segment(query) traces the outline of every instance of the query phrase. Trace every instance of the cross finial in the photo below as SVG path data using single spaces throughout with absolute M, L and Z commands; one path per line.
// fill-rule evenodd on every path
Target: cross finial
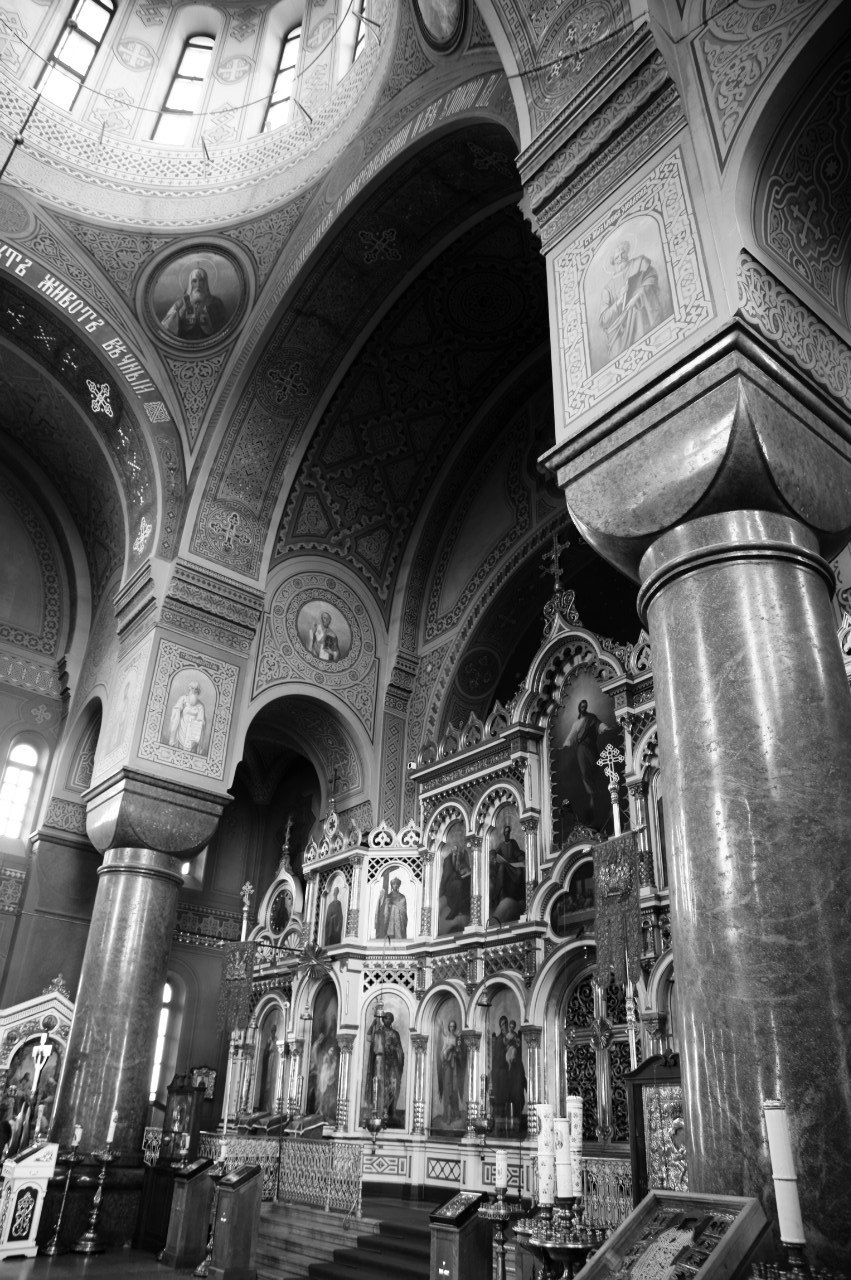
M 622 752 L 610 742 L 602 752 L 596 763 L 604 770 L 607 778 L 609 794 L 612 806 L 614 829 L 615 835 L 621 835 L 621 825 L 620 812 L 618 803 L 619 777 L 616 764 L 624 762 L 625 758 Z
M 617 763 L 624 763 L 624 755 L 611 743 L 606 746 L 598 760 L 597 763 L 605 771 L 609 785 L 617 785 L 618 781 L 618 775 L 616 767 Z
M 558 593 L 561 589 L 562 581 L 561 565 L 560 560 L 561 554 L 569 548 L 570 544 L 569 540 L 565 538 L 564 543 L 560 540 L 558 532 L 553 537 L 551 548 L 543 554 L 543 558 L 554 578 L 554 593 Z

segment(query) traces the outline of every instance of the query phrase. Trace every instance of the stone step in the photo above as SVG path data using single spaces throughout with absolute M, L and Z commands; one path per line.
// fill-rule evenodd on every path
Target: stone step
M 351 1217 L 310 1206 L 279 1204 L 263 1204 L 254 1261 L 259 1280 L 307 1280 L 309 1265 L 321 1260 L 332 1260 L 335 1249 L 353 1247 L 358 1235 L 367 1236 L 378 1231 L 378 1220 Z

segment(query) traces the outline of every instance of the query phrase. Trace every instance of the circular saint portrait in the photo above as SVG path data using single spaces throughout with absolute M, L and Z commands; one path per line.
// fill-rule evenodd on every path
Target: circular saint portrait
M 307 653 L 319 663 L 332 663 L 344 661 L 352 650 L 352 636 L 350 625 L 339 608 L 327 600 L 315 599 L 303 605 L 299 611 L 296 624 L 298 635 Z
M 242 273 L 235 259 L 216 249 L 200 247 L 197 251 L 185 251 L 167 260 L 153 276 L 147 295 L 149 320 L 155 332 L 179 344 L 195 345 L 212 343 L 232 330 L 242 313 L 245 300 L 245 286 Z

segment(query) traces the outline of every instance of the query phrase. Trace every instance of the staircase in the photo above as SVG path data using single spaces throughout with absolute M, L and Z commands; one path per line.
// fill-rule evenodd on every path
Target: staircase
M 357 1235 L 378 1232 L 380 1224 L 376 1218 L 348 1218 L 344 1215 L 303 1205 L 265 1202 L 261 1209 L 261 1218 L 253 1263 L 257 1271 L 257 1280 L 307 1280 L 309 1265 L 322 1260 L 331 1260 L 336 1249 L 354 1245 Z
M 429 1280 L 430 1266 L 430 1232 L 429 1215 L 437 1206 L 433 1203 L 371 1198 L 364 1203 L 372 1218 L 378 1219 L 378 1230 L 360 1231 L 353 1245 L 335 1249 L 331 1260 L 314 1262 L 308 1267 L 309 1280 L 373 1280 L 380 1275 L 383 1280 Z
M 418 1202 L 368 1197 L 364 1201 L 365 1217 L 349 1219 L 340 1214 L 306 1206 L 277 1203 L 263 1205 L 254 1262 L 258 1280 L 336 1280 L 374 1280 L 378 1274 L 385 1280 L 428 1280 L 430 1268 L 430 1236 L 429 1215 L 437 1205 L 432 1202 Z

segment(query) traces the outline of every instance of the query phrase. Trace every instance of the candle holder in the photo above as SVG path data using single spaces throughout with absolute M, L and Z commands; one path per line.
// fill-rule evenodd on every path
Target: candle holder
M 214 1191 L 211 1211 L 210 1228 L 204 1258 L 195 1269 L 192 1274 L 196 1277 L 207 1277 L 211 1266 L 214 1246 L 219 1194 L 219 1183 L 226 1173 L 225 1158 L 221 1154 L 210 1170 L 209 1175 L 214 1184 Z
M 386 1126 L 386 1118 L 378 1113 L 377 1111 L 373 1111 L 368 1118 L 364 1126 L 370 1135 L 372 1144 L 372 1155 L 375 1156 L 377 1138 L 379 1134 Z
M 541 1205 L 534 1219 L 528 1219 L 521 1230 L 515 1227 L 515 1232 L 522 1247 L 541 1264 L 541 1280 L 571 1280 L 582 1268 L 590 1255 L 600 1247 L 599 1232 L 586 1227 L 582 1221 L 581 1197 L 556 1197 L 555 1205 Z
M 754 1280 L 842 1280 L 842 1274 L 825 1268 L 811 1267 L 806 1258 L 805 1247 L 800 1244 L 791 1244 L 781 1241 L 782 1247 L 786 1255 L 787 1267 L 777 1263 L 752 1263 L 751 1275 Z
M 54 1257 L 68 1252 L 60 1246 L 59 1239 L 69 1188 L 74 1166 L 82 1159 L 77 1152 L 77 1148 L 73 1147 L 63 1158 L 68 1163 L 59 1211 L 55 1224 L 53 1236 L 39 1252 L 45 1256 Z
M 494 1228 L 494 1240 L 496 1251 L 496 1267 L 495 1280 L 505 1280 L 506 1275 L 505 1264 L 505 1228 L 512 1218 L 520 1218 L 523 1212 L 519 1202 L 512 1203 L 507 1200 L 505 1188 L 498 1188 L 495 1201 L 489 1201 L 479 1206 L 478 1212 L 480 1217 L 492 1223 Z
M 488 1096 L 488 1104 L 483 1114 L 479 1114 L 473 1122 L 472 1126 L 475 1132 L 480 1139 L 482 1149 L 484 1149 L 486 1142 L 486 1137 L 494 1131 L 493 1095 L 491 1092 Z
M 88 1255 L 104 1252 L 107 1248 L 98 1235 L 97 1226 L 102 1204 L 105 1182 L 109 1165 L 116 1157 L 112 1150 L 111 1144 L 107 1144 L 106 1149 L 92 1153 L 94 1159 L 101 1164 L 89 1219 L 89 1226 L 72 1247 L 72 1252 Z

